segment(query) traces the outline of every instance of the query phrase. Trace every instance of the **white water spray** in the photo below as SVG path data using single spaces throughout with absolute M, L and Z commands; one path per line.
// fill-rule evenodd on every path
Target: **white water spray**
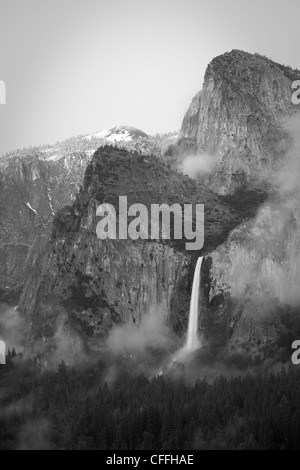
M 158 371 L 158 375 L 162 375 L 164 372 L 168 372 L 176 363 L 181 362 L 185 362 L 190 354 L 201 347 L 201 342 L 198 335 L 199 304 L 200 296 L 200 291 L 201 269 L 203 257 L 199 257 L 195 269 L 191 296 L 187 335 L 185 345 L 176 352 L 173 355 L 168 365 L 166 366 L 164 371 L 162 370 Z
M 196 266 L 194 274 L 192 290 L 189 316 L 186 346 L 185 346 L 187 351 L 192 352 L 200 347 L 200 343 L 198 335 L 198 328 L 199 306 L 200 285 L 201 271 L 202 261 L 203 257 L 199 257 Z
M 6 364 L 6 347 L 4 342 L 2 341 L 0 341 L 0 364 Z

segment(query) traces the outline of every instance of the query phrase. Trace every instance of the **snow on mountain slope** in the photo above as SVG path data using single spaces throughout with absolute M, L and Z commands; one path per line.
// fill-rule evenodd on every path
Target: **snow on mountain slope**
M 118 125 L 111 128 L 84 137 L 85 139 L 90 140 L 93 138 L 99 138 L 104 139 L 110 142 L 131 141 L 140 137 L 144 138 L 149 136 L 147 134 L 140 130 L 136 128 L 128 126 Z

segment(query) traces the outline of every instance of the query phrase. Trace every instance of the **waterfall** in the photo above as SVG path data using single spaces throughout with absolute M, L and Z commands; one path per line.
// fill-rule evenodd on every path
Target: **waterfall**
M 202 257 L 199 257 L 196 266 L 194 274 L 190 306 L 188 326 L 186 345 L 186 349 L 191 352 L 195 350 L 200 347 L 200 342 L 198 336 L 198 326 L 199 308 L 200 286 L 201 273 Z
M 181 362 L 185 362 L 192 352 L 201 347 L 201 343 L 198 336 L 198 324 L 199 310 L 200 288 L 201 273 L 202 257 L 199 257 L 196 266 L 194 274 L 191 298 L 189 316 L 187 336 L 185 345 L 175 352 L 172 356 L 170 361 L 165 368 L 165 372 L 168 372 L 176 363 Z M 162 375 L 164 373 L 162 369 L 158 373 L 158 375 Z
M 6 350 L 5 343 L 2 341 L 0 341 L 0 364 L 6 364 Z

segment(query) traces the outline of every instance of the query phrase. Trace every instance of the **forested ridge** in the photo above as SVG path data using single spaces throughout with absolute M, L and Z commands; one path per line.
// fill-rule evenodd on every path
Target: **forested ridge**
M 42 371 L 35 363 L 16 362 L 0 368 L 0 449 L 33 448 L 51 449 L 158 450 L 227 449 L 300 449 L 300 373 L 296 366 L 281 368 L 280 372 L 226 378 L 221 376 L 209 384 L 206 379 L 198 380 L 191 386 L 180 379 L 174 380 L 167 376 L 159 376 L 151 379 L 113 368 L 113 372 L 101 361 L 96 364 L 69 369 L 63 362 L 56 371 Z

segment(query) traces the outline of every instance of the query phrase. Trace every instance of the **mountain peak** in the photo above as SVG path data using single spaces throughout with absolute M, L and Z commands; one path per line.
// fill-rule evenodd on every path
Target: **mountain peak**
M 245 186 L 245 180 L 253 188 L 265 189 L 272 176 L 273 171 L 283 152 L 289 144 L 288 136 L 282 123 L 284 118 L 291 116 L 297 111 L 292 102 L 292 82 L 300 77 L 299 71 L 277 63 L 258 53 L 252 54 L 238 50 L 232 50 L 213 59 L 207 68 L 202 89 L 193 99 L 189 108 L 185 115 L 181 130 L 178 154 L 208 155 L 212 163 L 213 169 L 209 175 L 199 175 L 211 189 L 220 194 L 233 194 Z
M 107 129 L 101 131 L 84 137 L 89 140 L 93 138 L 101 138 L 106 140 L 110 142 L 129 141 L 135 140 L 139 138 L 147 138 L 148 136 L 146 133 L 139 129 L 128 125 L 117 124 L 117 125 Z

